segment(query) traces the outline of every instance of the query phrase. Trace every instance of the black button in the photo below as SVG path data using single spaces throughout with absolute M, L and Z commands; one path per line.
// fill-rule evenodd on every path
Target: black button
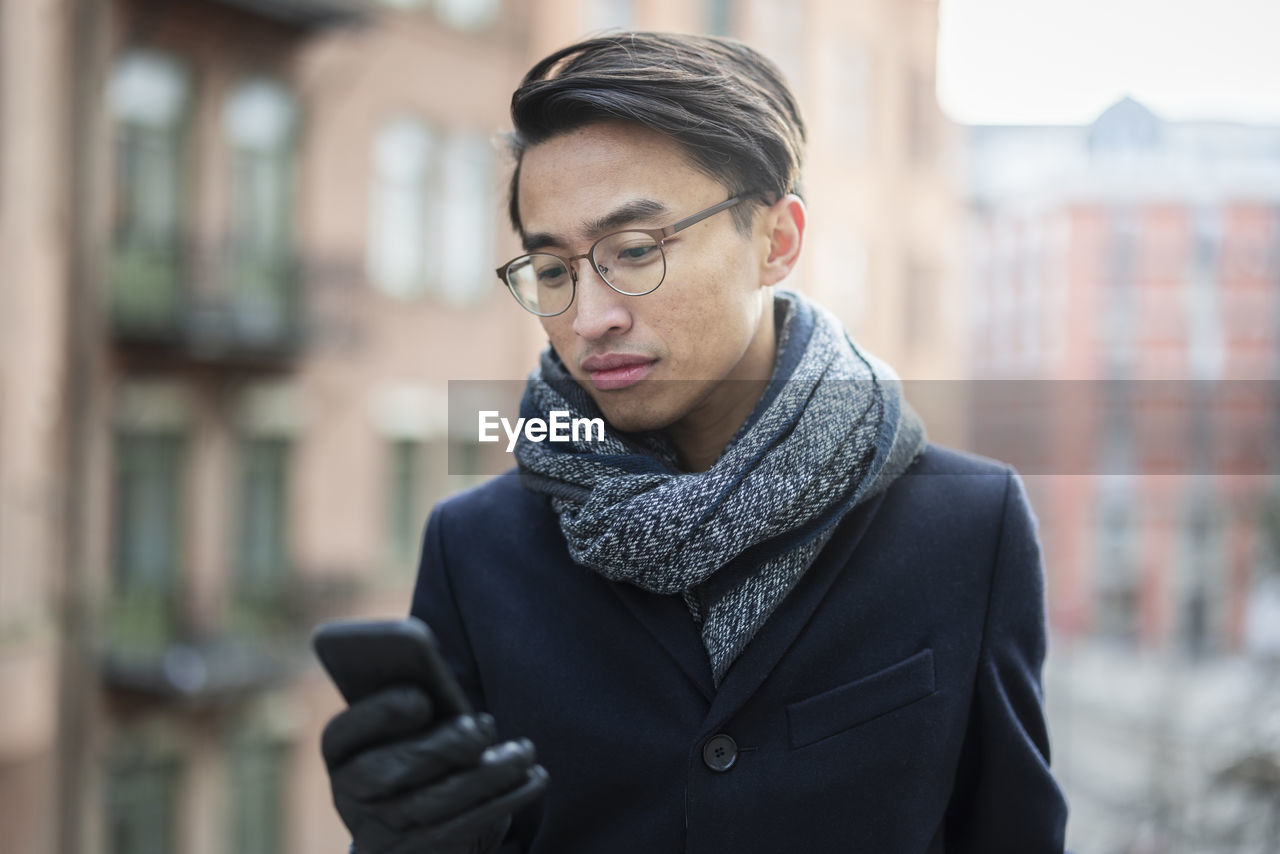
M 719 772 L 727 771 L 734 765 L 737 755 L 737 745 L 732 738 L 724 734 L 719 734 L 710 738 L 704 745 L 702 753 L 705 764 L 712 770 Z

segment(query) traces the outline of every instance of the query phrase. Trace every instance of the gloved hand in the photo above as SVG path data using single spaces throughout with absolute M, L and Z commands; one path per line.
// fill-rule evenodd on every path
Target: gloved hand
M 430 699 L 418 687 L 391 687 L 355 703 L 332 719 L 323 732 L 322 747 L 337 811 L 352 834 L 357 854 L 483 854 L 496 850 L 508 829 L 512 813 L 539 798 L 547 786 L 547 772 L 535 762 L 534 746 L 526 739 L 495 744 L 494 720 L 488 715 L 465 715 L 442 721 L 434 720 Z

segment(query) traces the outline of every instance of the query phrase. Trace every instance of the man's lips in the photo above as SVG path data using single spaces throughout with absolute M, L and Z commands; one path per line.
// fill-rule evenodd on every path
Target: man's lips
M 600 391 L 615 390 L 625 388 L 638 382 L 647 376 L 656 360 L 645 356 L 625 354 L 607 354 L 600 356 L 592 356 L 582 361 L 582 368 L 587 372 L 593 386 Z

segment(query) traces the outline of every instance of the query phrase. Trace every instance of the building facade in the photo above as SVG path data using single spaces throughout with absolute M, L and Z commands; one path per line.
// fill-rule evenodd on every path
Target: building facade
M 402 615 L 408 602 L 422 524 L 433 502 L 510 458 L 489 459 L 448 432 L 449 383 L 464 380 L 522 381 L 544 339 L 493 278 L 493 266 L 518 251 L 504 219 L 508 166 L 501 142 L 509 94 L 534 59 L 586 33 L 620 26 L 710 32 L 739 36 L 777 59 L 795 82 L 812 127 L 807 178 L 812 247 L 794 284 L 830 303 L 863 341 L 910 376 L 943 375 L 963 357 L 950 311 L 941 307 L 956 230 L 951 134 L 932 97 L 937 4 L 875 0 L 861 2 L 514 0 L 27 0 L 0 3 L 0 689 L 0 821 L 7 851 L 98 854 L 340 851 L 346 834 L 332 809 L 318 749 L 320 730 L 341 702 L 306 650 L 310 627 L 329 616 Z
M 1071 844 L 1080 850 L 1198 852 L 1274 850 L 1278 818 L 1275 779 L 1280 739 L 1274 712 L 1278 561 L 1276 520 L 1280 345 L 1280 128 L 1162 120 L 1133 99 L 1124 99 L 1085 127 L 978 127 L 970 129 L 969 214 L 974 312 L 973 447 L 1017 464 L 1026 476 L 1042 523 L 1054 641 L 1048 686 L 1058 764 L 1072 803 Z

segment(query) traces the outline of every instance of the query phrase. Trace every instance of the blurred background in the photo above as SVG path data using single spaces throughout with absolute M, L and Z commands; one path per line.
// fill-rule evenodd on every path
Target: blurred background
M 448 431 L 449 381 L 522 379 L 541 345 L 540 327 L 500 287 L 491 269 L 517 250 L 504 218 L 508 95 L 533 61 L 582 35 L 614 26 L 730 34 L 763 49 L 793 80 L 809 121 L 809 246 L 792 283 L 834 309 L 861 343 L 896 366 L 935 440 L 1009 460 L 1023 471 L 1041 524 L 1052 636 L 1045 681 L 1056 769 L 1072 804 L 1068 843 L 1080 854 L 1280 852 L 1280 441 L 1280 74 L 1265 37 L 1280 31 L 1274 2 L 952 0 L 0 0 L 0 847 L 16 854 L 299 854 L 346 849 L 318 752 L 319 731 L 340 701 L 306 651 L 311 626 L 334 615 L 401 615 L 407 610 L 422 523 L 434 501 L 483 477 L 480 451 Z

